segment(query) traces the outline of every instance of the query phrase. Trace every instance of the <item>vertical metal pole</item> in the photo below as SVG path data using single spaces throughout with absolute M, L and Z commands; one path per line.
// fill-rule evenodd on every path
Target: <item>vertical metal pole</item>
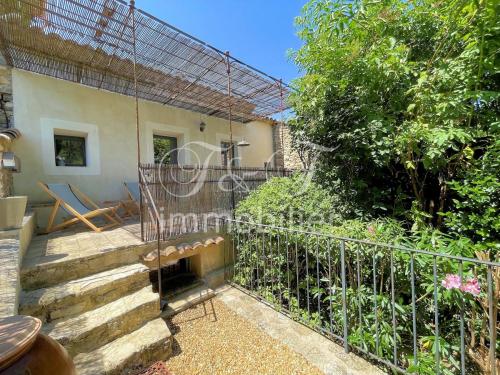
M 283 300 L 281 284 L 281 265 L 280 258 L 281 260 L 280 245 L 281 240 L 280 242 L 280 233 L 278 229 L 277 240 L 277 253 L 278 251 L 277 260 L 277 273 L 278 289 L 280 305 L 280 310 L 284 307 L 283 304 Z
M 390 269 L 391 287 L 391 295 L 392 315 L 392 319 L 393 339 L 394 343 L 393 350 L 393 362 L 397 367 L 397 339 L 396 324 L 395 301 L 395 295 L 394 264 L 394 251 L 395 250 L 391 249 Z
M 332 284 L 331 263 L 331 240 L 332 239 L 328 238 L 327 250 L 328 254 L 328 276 L 329 284 L 328 282 L 329 288 L 329 308 L 330 328 L 330 335 L 331 333 L 333 338 L 333 325 L 332 304 Z
M 135 8 L 135 0 L 130 0 L 129 9 L 131 13 L 132 25 L 133 49 L 133 70 L 134 86 L 135 106 L 136 134 L 137 156 L 137 162 L 138 178 L 141 182 L 140 171 L 141 161 L 140 138 L 139 115 L 138 90 L 137 69 L 136 67 L 137 63 L 136 40 L 136 31 Z M 139 214 L 141 226 L 141 237 L 144 242 L 144 232 L 143 209 L 143 203 L 142 190 L 140 189 L 141 196 L 139 204 Z M 147 183 L 144 180 L 143 183 Z
M 297 312 L 301 311 L 300 310 L 300 296 L 299 281 L 299 277 L 298 258 L 298 245 L 297 232 L 295 235 L 295 258 L 296 278 L 296 283 L 297 303 Z
M 162 309 L 162 285 L 161 268 L 161 264 L 160 255 L 161 257 L 160 250 L 161 243 L 160 234 L 160 223 L 159 218 L 156 218 L 157 241 L 157 248 L 158 268 L 158 281 L 159 301 L 159 306 L 160 312 Z
M 309 249 L 307 236 L 305 236 L 306 241 L 305 242 L 305 250 L 306 270 L 306 298 L 308 315 L 309 320 L 311 318 L 310 305 L 310 300 L 309 289 L 310 291 L 309 282 L 309 274 L 308 255 L 308 251 Z
M 230 54 L 228 50 L 225 53 L 226 58 L 227 84 L 228 112 L 228 116 L 230 136 L 230 144 L 229 149 L 225 152 L 229 152 L 228 166 L 231 173 L 232 174 L 232 162 L 234 158 L 235 152 L 235 147 L 233 143 L 232 115 L 232 102 L 231 79 L 231 75 Z M 233 176 L 231 175 L 230 181 L 231 187 L 231 196 L 232 210 L 233 220 L 235 217 L 235 202 L 234 183 Z
M 416 301 L 415 280 L 414 257 L 414 253 L 411 253 L 410 262 L 411 289 L 412 305 L 412 309 L 413 341 L 413 345 L 414 365 L 417 365 L 418 361 L 417 340 L 416 314 Z
M 247 260 L 246 258 L 247 273 L 249 289 L 253 291 L 253 274 L 252 253 L 252 229 L 249 224 L 248 226 L 247 233 L 247 237 L 248 251 Z
M 279 80 L 280 98 L 280 114 L 281 118 L 280 131 L 281 153 L 283 164 L 281 167 L 283 168 L 282 173 L 283 177 L 285 176 L 284 165 L 285 161 L 284 146 L 284 106 L 283 89 L 283 86 L 282 79 Z
M 224 271 L 224 282 L 228 281 L 226 276 L 227 274 L 226 267 L 226 261 L 227 243 L 229 238 L 229 234 L 227 230 L 226 231 L 225 220 L 224 218 L 221 218 L 223 228 L 226 235 L 224 240 L 223 249 L 223 253 Z
M 490 371 L 492 375 L 496 375 L 496 321 L 497 321 L 495 312 L 494 311 L 493 300 L 494 296 L 492 274 L 492 266 L 488 265 L 487 273 L 488 295 L 488 299 L 489 321 L 490 325 L 489 329 L 490 333 Z
M 320 278 L 319 256 L 319 237 L 317 234 L 316 239 L 316 266 L 317 286 L 317 294 L 318 292 L 317 302 L 318 310 L 319 324 L 321 327 L 321 307 Z
M 269 239 L 269 244 L 270 264 L 270 278 L 271 290 L 271 294 L 274 300 L 275 281 L 273 259 L 273 244 L 271 230 L 270 228 Z
M 342 306 L 343 324 L 344 348 L 345 352 L 349 354 L 348 337 L 348 331 L 347 312 L 347 308 L 346 285 L 346 276 L 345 253 L 345 241 L 341 240 L 340 246 L 341 258 L 341 267 L 342 289 Z
M 247 237 L 248 241 L 247 240 L 248 246 L 248 260 L 247 258 L 248 266 L 248 270 L 249 284 L 249 288 L 253 293 L 254 280 L 253 282 L 254 277 L 253 270 L 254 270 L 253 261 L 252 247 L 253 243 L 253 229 L 249 225 Z
M 232 272 L 231 281 L 234 282 L 235 275 L 236 271 L 236 265 L 235 246 L 235 240 L 233 237 L 232 244 Z M 239 240 L 239 232 L 238 223 L 235 222 L 234 225 L 235 229 L 236 227 L 238 242 Z
M 235 276 L 239 276 L 241 279 L 241 266 L 239 252 L 240 241 L 241 223 L 236 227 L 238 228 L 236 246 L 233 246 L 233 260 L 234 264 L 233 271 L 233 282 L 235 277 Z
M 362 306 L 361 293 L 361 266 L 359 252 L 359 248 L 362 244 L 358 244 L 358 246 L 356 246 L 356 253 L 357 275 L 357 294 L 358 306 L 359 326 L 359 330 L 361 334 L 363 345 L 365 342 L 363 332 Z
M 378 316 L 377 295 L 376 274 L 376 262 L 377 248 L 376 246 L 373 255 L 373 294 L 374 302 L 373 300 L 374 310 L 375 332 L 376 356 L 377 355 L 378 357 L 379 353 L 379 339 L 378 320 Z
M 256 271 L 256 288 L 257 294 L 259 291 L 261 282 L 260 280 L 259 267 L 260 259 L 259 248 L 258 244 L 259 244 L 258 226 L 257 225 L 255 232 L 255 251 Z
M 263 276 L 263 286 L 264 296 L 267 289 L 267 281 L 266 262 L 265 242 L 265 230 L 263 226 L 262 233 L 262 256 L 263 268 L 262 272 Z
M 465 338 L 464 307 L 464 297 L 461 293 L 460 302 L 460 342 L 461 374 L 466 375 L 465 366 Z M 460 280 L 463 280 L 463 263 L 464 262 L 460 261 L 459 266 L 459 274 Z
M 290 273 L 290 269 L 289 258 L 290 260 L 289 253 L 289 237 L 288 231 L 285 232 L 286 238 L 286 259 L 287 265 L 286 263 L 287 277 L 288 299 L 288 309 L 290 313 L 291 311 L 291 290 Z
M 245 224 L 241 223 L 243 227 L 238 234 L 238 240 L 236 250 L 236 256 L 238 259 L 238 272 L 240 276 L 240 279 L 243 278 L 244 283 L 242 283 L 243 288 L 247 288 L 247 279 L 246 275 L 247 275 L 246 269 L 247 263 L 245 257 L 245 253 L 241 251 L 241 244 L 244 243 L 249 243 L 248 239 L 248 235 L 246 242 L 245 239 L 246 231 Z M 240 237 L 240 232 L 241 234 L 241 240 Z
M 435 331 L 435 346 L 436 350 L 435 354 L 436 368 L 436 374 L 440 374 L 440 346 L 439 323 L 439 319 L 438 300 L 437 277 L 437 260 L 436 256 L 433 256 L 433 273 L 434 295 Z

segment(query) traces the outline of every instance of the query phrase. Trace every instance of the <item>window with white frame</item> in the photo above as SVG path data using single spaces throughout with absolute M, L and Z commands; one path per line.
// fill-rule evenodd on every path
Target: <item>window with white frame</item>
M 178 164 L 178 141 L 177 137 L 161 135 L 153 134 L 153 140 L 154 162 L 156 164 Z
M 100 145 L 98 127 L 92 124 L 75 122 L 65 120 L 50 118 L 40 118 L 41 134 L 41 144 L 42 148 L 41 157 L 45 174 L 50 175 L 100 175 Z
M 233 142 L 231 148 L 231 143 L 228 141 L 221 141 L 221 158 L 222 166 L 226 167 L 230 164 L 228 163 L 231 162 L 231 167 L 235 167 L 239 165 L 238 152 L 238 148 L 236 142 Z
M 54 134 L 55 162 L 55 166 L 81 167 L 85 167 L 87 165 L 86 144 L 86 137 L 82 136 L 68 135 Z

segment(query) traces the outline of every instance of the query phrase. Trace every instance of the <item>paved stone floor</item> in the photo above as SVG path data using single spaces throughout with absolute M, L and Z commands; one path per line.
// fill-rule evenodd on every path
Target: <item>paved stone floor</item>
M 261 329 L 273 338 L 285 344 L 294 351 L 300 354 L 310 363 L 318 368 L 326 374 L 331 375 L 372 375 L 384 374 L 384 372 L 365 360 L 352 353 L 346 355 L 343 348 L 301 324 L 290 319 L 239 290 L 232 287 L 225 286 L 216 290 L 217 298 L 238 314 Z
M 39 235 L 34 237 L 30 245 L 24 258 L 23 268 L 29 268 L 38 265 L 67 261 L 71 259 L 84 258 L 111 250 L 115 250 L 121 247 L 143 244 L 140 237 L 140 224 L 135 221 L 126 221 L 124 225 L 97 233 L 82 225 L 76 225 L 67 229 L 44 235 Z

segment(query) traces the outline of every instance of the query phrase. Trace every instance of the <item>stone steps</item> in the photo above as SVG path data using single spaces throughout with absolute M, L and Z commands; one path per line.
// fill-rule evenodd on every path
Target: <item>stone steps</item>
M 60 283 L 78 279 L 93 274 L 132 264 L 139 262 L 142 255 L 151 249 L 151 244 L 143 244 L 139 245 L 135 245 L 115 247 L 110 249 L 102 248 L 95 249 L 95 251 L 82 253 L 74 252 L 70 252 L 66 254 L 57 254 L 42 256 L 28 252 L 23 263 L 20 275 L 22 285 L 24 290 L 31 290 L 50 287 Z
M 133 264 L 98 273 L 75 280 L 69 281 L 53 286 L 21 293 L 19 314 L 35 316 L 39 318 L 44 322 L 49 322 L 53 320 L 75 316 L 107 304 L 150 284 L 149 277 L 149 269 L 142 264 Z
M 173 338 L 162 316 L 171 316 L 214 296 L 214 292 L 199 281 L 185 287 L 181 285 L 172 293 L 180 293 L 166 298 L 169 304 L 165 312 L 161 313 L 159 307 L 159 295 L 155 293 L 151 283 L 156 281 L 148 267 L 141 262 L 141 256 L 151 250 L 155 245 L 141 243 L 139 239 L 128 238 L 125 230 L 115 234 L 110 232 L 97 234 L 91 233 L 70 233 L 41 236 L 33 243 L 23 264 L 21 274 L 22 291 L 20 297 L 19 314 L 36 316 L 44 322 L 42 330 L 62 344 L 73 358 L 79 374 L 125 374 L 160 360 L 166 360 L 172 353 Z M 187 257 L 187 252 L 215 244 L 211 242 L 190 248 L 175 249 Z
M 97 375 L 104 374 L 109 375 L 122 374 L 126 374 L 129 369 L 145 366 L 155 361 L 167 359 L 171 355 L 172 349 L 172 336 L 166 324 L 163 319 L 157 318 L 138 329 L 90 352 L 76 355 L 74 359 L 78 374 L 83 375 Z
M 197 286 L 173 297 L 167 301 L 169 303 L 162 314 L 162 317 L 169 317 L 177 314 L 197 304 L 205 301 L 215 296 L 214 291 L 203 284 L 204 285 Z
M 145 322 L 153 320 L 160 315 L 158 294 L 152 292 L 151 286 L 147 286 L 139 290 L 100 307 L 76 316 L 55 321 L 44 325 L 43 331 L 63 345 L 71 356 L 81 353 L 89 352 L 118 338 L 140 328 Z
M 39 317 L 45 324 L 41 330 L 62 344 L 73 358 L 79 374 L 123 374 L 131 370 L 146 366 L 158 360 L 168 359 L 172 350 L 172 336 L 165 322 L 160 318 L 159 295 L 153 292 L 149 276 L 149 268 L 140 263 L 136 263 L 108 270 L 45 288 L 22 292 L 19 313 Z

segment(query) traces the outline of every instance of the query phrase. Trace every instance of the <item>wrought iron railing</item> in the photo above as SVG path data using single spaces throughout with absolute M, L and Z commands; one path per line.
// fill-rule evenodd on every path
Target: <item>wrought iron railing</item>
M 145 228 L 156 233 L 156 245 L 158 265 L 157 271 L 159 300 L 159 309 L 162 310 L 162 289 L 161 266 L 161 262 L 160 255 L 162 238 L 161 237 L 162 229 L 161 227 L 162 223 L 160 215 L 157 206 L 146 181 L 146 178 L 142 170 L 139 170 L 140 205 L 141 229 L 142 240 L 144 241 L 146 237 L 151 235 L 143 230 L 145 229 L 144 222 L 146 221 L 151 224 Z
M 253 168 L 246 167 L 198 166 L 189 166 L 144 164 L 140 165 L 140 172 L 143 177 L 141 185 L 148 188 L 160 218 L 161 231 L 157 231 L 156 218 L 144 210 L 141 222 L 144 241 L 152 241 L 157 240 L 158 236 L 163 240 L 186 233 L 206 231 L 208 223 L 219 217 L 225 216 L 232 217 L 235 206 L 252 191 L 272 177 L 283 176 L 290 176 L 294 171 L 287 169 Z
M 499 365 L 498 320 L 498 305 L 500 298 L 500 263 L 356 239 L 338 237 L 322 233 L 249 223 L 223 218 L 221 224 L 233 238 L 226 247 L 226 259 L 235 259 L 226 265 L 226 281 L 248 292 L 286 315 L 303 323 L 344 346 L 346 352 L 353 351 L 374 359 L 394 371 L 404 373 L 471 374 L 475 372 L 497 374 Z

